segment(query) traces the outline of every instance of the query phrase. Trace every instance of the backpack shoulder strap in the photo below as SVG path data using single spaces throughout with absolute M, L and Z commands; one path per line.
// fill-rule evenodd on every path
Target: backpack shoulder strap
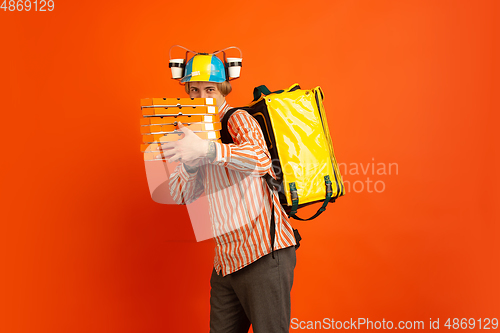
M 248 112 L 250 108 L 248 107 L 238 107 L 234 108 L 228 109 L 224 115 L 223 119 L 219 121 L 221 121 L 221 127 L 222 127 L 220 132 L 221 134 L 221 142 L 226 144 L 230 143 L 234 143 L 233 139 L 230 134 L 228 130 L 228 123 L 229 119 L 236 111 L 241 110 Z
M 228 110 L 227 110 L 222 120 L 221 121 L 221 127 L 222 127 L 220 132 L 221 134 L 221 140 L 223 144 L 233 143 L 233 140 L 228 130 L 228 121 L 232 114 L 240 108 L 232 108 Z

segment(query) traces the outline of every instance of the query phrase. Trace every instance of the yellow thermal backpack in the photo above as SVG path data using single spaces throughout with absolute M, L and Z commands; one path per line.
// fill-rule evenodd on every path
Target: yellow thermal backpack
M 265 86 L 259 86 L 254 89 L 254 99 L 247 107 L 233 108 L 227 111 L 222 121 L 221 139 L 223 143 L 233 143 L 232 138 L 227 129 L 227 123 L 232 113 L 239 109 L 245 110 L 257 120 L 263 132 L 268 149 L 271 155 L 273 169 L 277 177 L 276 181 L 268 173 L 264 177 L 271 188 L 277 189 L 281 203 L 290 217 L 304 221 L 313 219 L 320 215 L 325 210 L 328 203 L 333 202 L 339 197 L 345 194 L 344 184 L 335 157 L 323 103 L 324 96 L 320 87 L 308 90 L 302 90 L 298 84 L 294 84 L 289 89 L 272 92 Z M 297 209 L 316 202 L 324 203 L 313 216 L 306 219 L 300 218 L 296 215 Z

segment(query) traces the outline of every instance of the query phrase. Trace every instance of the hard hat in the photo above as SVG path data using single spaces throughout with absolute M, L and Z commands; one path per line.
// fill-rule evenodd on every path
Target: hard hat
M 191 82 L 215 82 L 220 83 L 226 81 L 226 72 L 225 67 L 222 61 L 216 56 L 212 54 L 195 54 L 188 62 L 185 68 L 185 76 L 181 79 L 180 83 Z

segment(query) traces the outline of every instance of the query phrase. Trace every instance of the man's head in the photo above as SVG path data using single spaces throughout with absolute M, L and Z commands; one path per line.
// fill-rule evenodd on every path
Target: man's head
M 226 97 L 232 90 L 230 83 L 227 81 L 226 72 L 224 65 L 220 59 L 214 55 L 201 54 L 197 54 L 187 62 L 185 70 L 185 75 L 180 82 L 186 82 L 185 89 L 191 98 L 216 98 L 217 106 L 220 107 L 224 102 Z
M 225 100 L 225 96 L 226 96 L 230 93 L 232 89 L 231 84 L 227 81 L 220 83 L 195 81 L 193 82 L 186 82 L 185 89 L 191 98 L 215 98 L 217 103 L 217 107 L 221 107 Z

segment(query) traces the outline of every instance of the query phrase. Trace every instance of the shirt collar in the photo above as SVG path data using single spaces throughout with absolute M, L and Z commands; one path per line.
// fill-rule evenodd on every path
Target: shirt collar
M 231 108 L 227 102 L 225 100 L 224 102 L 220 108 L 219 109 L 218 113 L 219 117 L 219 121 L 223 121 L 222 120 L 226 112 Z

